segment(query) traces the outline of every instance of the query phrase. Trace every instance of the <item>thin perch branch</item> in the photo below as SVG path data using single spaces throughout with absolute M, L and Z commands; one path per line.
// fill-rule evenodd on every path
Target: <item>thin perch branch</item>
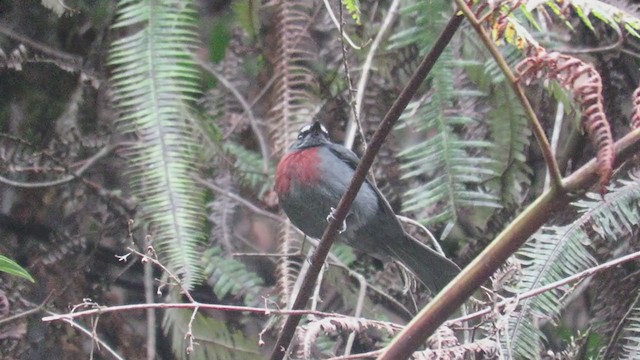
M 116 146 L 108 145 L 99 150 L 98 152 L 88 159 L 84 161 L 84 163 L 77 171 L 71 172 L 71 174 L 57 180 L 30 183 L 28 182 L 22 182 L 16 181 L 0 176 L 0 182 L 10 186 L 22 188 L 39 188 L 57 186 L 80 178 L 84 172 L 92 166 L 99 160 L 108 155 Z

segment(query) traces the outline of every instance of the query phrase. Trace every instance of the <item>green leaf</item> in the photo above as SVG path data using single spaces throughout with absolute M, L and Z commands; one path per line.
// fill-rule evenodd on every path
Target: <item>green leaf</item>
M 22 267 L 12 260 L 0 254 L 0 271 L 16 276 L 21 277 L 35 283 L 35 281 L 31 275 Z
M 350 14 L 357 25 L 362 25 L 361 23 L 360 12 L 360 7 L 359 0 L 344 0 L 342 1 L 348 13 Z
M 231 3 L 231 6 L 236 20 L 235 22 L 249 35 L 253 38 L 257 36 L 261 26 L 259 12 L 260 6 L 256 6 L 255 1 L 251 0 L 236 0 Z
M 218 21 L 213 25 L 211 29 L 209 39 L 210 37 L 209 45 L 210 61 L 214 63 L 218 63 L 224 58 L 225 52 L 230 42 L 231 36 L 229 30 L 229 25 L 222 21 Z

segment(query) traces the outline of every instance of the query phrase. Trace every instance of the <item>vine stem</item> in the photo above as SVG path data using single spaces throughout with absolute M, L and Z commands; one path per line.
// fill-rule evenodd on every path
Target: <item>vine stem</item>
M 508 82 L 521 105 L 530 124 L 535 137 L 540 148 L 547 166 L 551 182 L 551 187 L 562 188 L 562 178 L 556 161 L 550 145 L 543 128 L 539 121 L 520 84 L 517 77 L 514 75 L 506 61 L 479 21 L 464 0 L 455 0 L 458 7 L 462 12 L 476 32 L 487 49 L 491 54 L 494 60 L 508 80 Z
M 347 190 L 341 199 L 334 214 L 333 219 L 325 230 L 319 245 L 312 258 L 310 267 L 306 274 L 299 292 L 293 304 L 292 309 L 300 309 L 305 306 L 313 290 L 318 275 L 333 243 L 337 232 L 346 216 L 353 201 L 359 190 L 376 155 L 393 126 L 398 120 L 401 114 L 411 100 L 441 54 L 450 41 L 462 22 L 464 18 L 455 13 L 450 19 L 434 44 L 430 52 L 425 56 L 407 84 L 386 114 L 375 133 L 356 170 Z M 282 330 L 271 355 L 271 360 L 281 360 L 286 354 L 302 315 L 289 315 L 283 326 Z

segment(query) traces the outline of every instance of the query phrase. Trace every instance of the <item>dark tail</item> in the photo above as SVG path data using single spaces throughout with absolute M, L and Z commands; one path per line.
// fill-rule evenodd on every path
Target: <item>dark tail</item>
M 460 272 L 460 268 L 450 260 L 442 256 L 432 249 L 428 247 L 406 233 L 405 239 L 396 243 L 397 245 L 389 250 L 395 255 L 395 259 L 399 261 L 412 271 L 426 287 L 428 287 L 434 294 L 438 292 L 443 288 Z

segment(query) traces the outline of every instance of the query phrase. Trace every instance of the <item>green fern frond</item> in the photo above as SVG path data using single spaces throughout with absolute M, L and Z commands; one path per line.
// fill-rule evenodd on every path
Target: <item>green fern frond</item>
M 623 236 L 627 236 L 637 229 L 640 222 L 640 178 L 634 175 L 628 180 L 619 180 L 619 185 L 610 187 L 603 201 L 600 194 L 589 193 L 585 196 L 588 198 L 576 202 L 575 206 L 579 208 L 579 212 L 583 214 L 581 218 L 593 222 L 593 230 L 603 239 L 609 241 L 616 241 Z
M 407 119 L 407 114 L 416 113 L 411 118 L 423 132 L 435 131 L 436 133 L 425 141 L 411 146 L 400 153 L 405 162 L 402 167 L 406 172 L 403 178 L 410 178 L 426 174 L 431 177 L 429 181 L 419 183 L 405 193 L 405 211 L 415 211 L 429 208 L 437 210 L 429 212 L 429 223 L 455 222 L 462 208 L 483 207 L 496 208 L 500 206 L 495 195 L 481 191 L 478 186 L 490 178 L 499 176 L 494 170 L 495 160 L 479 155 L 489 150 L 492 146 L 489 142 L 481 140 L 466 140 L 456 133 L 455 128 L 472 124 L 474 120 L 455 111 L 454 100 L 455 93 L 452 75 L 453 69 L 448 63 L 451 59 L 451 53 L 445 53 L 434 68 L 432 78 L 432 95 L 429 102 L 414 101 L 410 104 L 402 118 Z
M 233 159 L 233 168 L 232 172 L 236 180 L 241 186 L 245 186 L 255 191 L 260 196 L 273 186 L 273 178 L 260 171 L 262 167 L 262 159 L 259 153 L 247 149 L 234 142 L 224 142 L 222 145 L 223 150 L 228 154 L 232 155 Z
M 480 185 L 489 178 L 499 176 L 494 170 L 494 160 L 483 155 L 493 146 L 485 140 L 465 139 L 460 131 L 476 121 L 460 111 L 457 104 L 461 96 L 477 96 L 478 92 L 460 88 L 454 83 L 455 67 L 452 52 L 446 49 L 430 74 L 431 86 L 428 100 L 421 99 L 410 103 L 403 115 L 402 119 L 426 134 L 433 133 L 426 140 L 410 146 L 401 152 L 400 156 L 403 161 L 404 178 L 409 179 L 424 175 L 430 178 L 428 182 L 418 181 L 415 186 L 404 194 L 404 209 L 408 211 L 426 211 L 427 224 L 450 222 L 455 222 L 463 207 L 500 207 L 497 197 L 480 189 Z M 401 21 L 409 24 L 403 30 L 399 30 L 390 40 L 390 49 L 406 47 L 413 44 L 417 45 L 421 53 L 425 53 L 442 27 L 442 14 L 450 11 L 450 3 L 443 1 L 415 2 L 401 9 Z
M 260 302 L 260 293 L 264 282 L 257 274 L 247 269 L 245 264 L 233 258 L 223 256 L 221 247 L 215 246 L 207 250 L 203 256 L 206 266 L 205 273 L 208 278 L 207 283 L 212 286 L 216 296 L 221 299 L 229 295 L 237 297 L 243 297 L 245 303 L 256 307 Z
M 525 246 L 517 252 L 516 257 L 523 266 L 523 272 L 520 282 L 516 285 L 515 292 L 522 292 L 536 288 L 594 266 L 596 262 L 587 249 L 588 235 L 582 227 L 582 223 L 578 222 L 570 225 L 559 227 L 553 226 L 544 228 L 530 239 Z M 520 302 L 521 309 L 509 318 L 507 336 L 508 341 L 503 341 L 502 346 L 507 347 L 511 342 L 511 351 L 522 359 L 533 359 L 539 357 L 541 341 L 545 338 L 536 325 L 539 319 L 549 320 L 557 316 L 562 307 L 562 298 L 571 287 L 567 285 L 561 288 L 546 292 L 534 298 L 525 299 Z
M 224 321 L 205 316 L 200 313 L 196 314 L 190 329 L 189 327 L 192 311 L 181 309 L 171 309 L 166 311 L 163 320 L 163 327 L 172 344 L 172 348 L 177 359 L 202 360 L 214 359 L 219 360 L 252 360 L 260 357 L 257 341 L 246 336 L 239 330 L 230 329 Z M 189 344 L 185 336 L 189 330 L 193 333 L 194 348 L 191 354 L 187 354 L 186 349 Z
M 200 145 L 195 139 L 190 107 L 196 94 L 200 92 L 198 84 L 200 75 L 188 49 L 197 44 L 196 24 L 194 20 L 195 12 L 189 2 L 137 0 L 121 0 L 118 4 L 117 17 L 112 28 L 129 30 L 130 34 L 114 41 L 110 49 L 109 63 L 112 67 L 113 98 L 119 111 L 119 117 L 116 122 L 117 129 L 121 134 L 136 138 L 136 143 L 127 148 L 128 168 L 126 172 L 130 180 L 131 192 L 138 200 L 141 220 L 150 226 L 153 242 L 161 257 L 171 270 L 180 275 L 187 287 L 194 287 L 203 277 L 199 248 L 206 238 L 205 230 L 204 195 L 202 188 L 189 176 L 199 167 Z
M 615 241 L 621 236 L 636 230 L 640 221 L 640 184 L 636 178 L 620 181 L 620 185 L 611 187 L 603 202 L 599 194 L 588 194 L 587 198 L 573 204 L 582 215 L 573 223 L 568 225 L 544 227 L 515 255 L 524 266 L 522 278 L 514 292 L 521 292 L 533 289 L 582 271 L 595 265 L 595 261 L 589 252 L 589 246 L 595 233 L 607 241 Z M 534 358 L 538 356 L 540 342 L 543 337 L 536 325 L 535 317 L 556 317 L 562 308 L 564 295 L 570 287 L 566 286 L 552 291 L 546 292 L 537 297 L 520 301 L 521 310 L 510 317 L 508 334 L 514 352 L 522 358 Z
M 355 262 L 356 258 L 353 248 L 345 244 L 337 243 L 332 246 L 331 251 L 342 263 L 347 266 L 351 266 Z
M 489 93 L 489 101 L 491 109 L 488 113 L 488 123 L 490 130 L 490 135 L 494 145 L 489 151 L 489 157 L 495 160 L 494 165 L 494 171 L 501 175 L 487 183 L 487 188 L 491 189 L 501 196 L 500 203 L 506 206 L 517 206 L 523 203 L 526 194 L 531 182 L 532 170 L 527 163 L 526 152 L 529 148 L 531 133 L 527 120 L 522 109 L 516 100 L 509 86 L 503 82 L 492 87 Z
M 529 147 L 531 135 L 527 119 L 522 108 L 517 101 L 503 74 L 493 59 L 484 60 L 476 50 L 476 45 L 471 44 L 463 50 L 466 58 L 479 58 L 474 61 L 468 61 L 465 65 L 466 74 L 483 93 L 483 101 L 490 108 L 484 114 L 489 132 L 489 136 L 493 144 L 487 153 L 490 158 L 496 160 L 494 164 L 494 170 L 499 176 L 486 182 L 485 187 L 492 193 L 496 194 L 501 198 L 500 203 L 507 208 L 521 204 L 531 181 L 532 170 L 527 164 L 527 151 Z M 521 52 L 514 48 L 501 48 L 504 57 L 508 64 L 514 65 L 521 60 Z
M 624 29 L 630 35 L 640 39 L 640 18 L 633 15 L 623 9 L 599 0 L 572 0 L 568 1 L 558 0 L 550 0 L 546 2 L 547 6 L 555 6 L 555 3 L 562 7 L 566 7 L 568 2 L 575 10 L 577 15 L 586 26 L 593 30 L 594 28 L 589 19 L 590 15 L 610 26 L 614 28 Z
M 625 320 L 625 325 L 621 328 L 619 340 L 622 345 L 621 355 L 620 355 L 619 359 L 627 360 L 631 360 L 640 358 L 640 291 L 636 296 L 636 298 L 630 309 L 628 315 Z

